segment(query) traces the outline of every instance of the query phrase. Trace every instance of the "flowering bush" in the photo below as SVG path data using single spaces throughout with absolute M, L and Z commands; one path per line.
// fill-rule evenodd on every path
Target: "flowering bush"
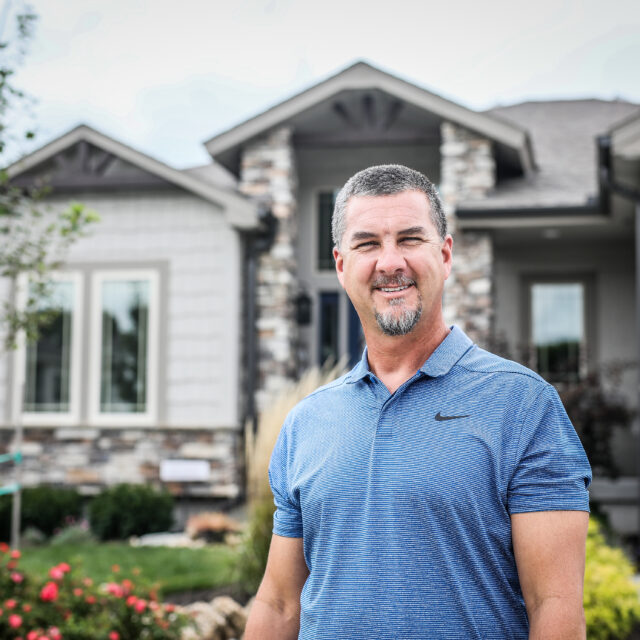
M 0 542 L 0 638 L 10 640 L 177 640 L 183 627 L 189 622 L 186 617 L 177 613 L 172 605 L 158 603 L 154 591 L 140 587 L 128 578 L 121 578 L 105 584 L 97 585 L 90 579 L 76 575 L 69 564 L 62 562 L 50 569 L 47 576 L 37 577 L 26 574 L 19 569 L 20 552 Z M 114 576 L 120 572 L 116 565 L 112 569 Z

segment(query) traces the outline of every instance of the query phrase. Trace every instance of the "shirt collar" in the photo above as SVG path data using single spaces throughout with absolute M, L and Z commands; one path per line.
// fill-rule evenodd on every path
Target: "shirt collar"
M 450 332 L 435 350 L 420 369 L 422 372 L 431 377 L 438 377 L 447 374 L 451 369 L 473 345 L 471 339 L 458 327 L 453 325 Z
M 449 333 L 419 370 L 431 377 L 438 377 L 447 374 L 451 369 L 473 345 L 471 339 L 458 327 L 454 325 Z M 361 359 L 348 374 L 346 381 L 350 383 L 354 383 L 372 374 L 369 368 L 366 345 Z

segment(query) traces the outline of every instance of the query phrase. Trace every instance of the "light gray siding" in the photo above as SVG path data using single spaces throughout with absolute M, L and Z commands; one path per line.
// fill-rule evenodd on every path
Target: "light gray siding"
M 238 393 L 238 372 L 240 353 L 241 254 L 238 233 L 228 225 L 220 209 L 194 196 L 173 192 L 134 195 L 116 194 L 85 194 L 77 198 L 100 214 L 101 221 L 95 225 L 90 235 L 77 242 L 68 254 L 67 269 L 79 269 L 87 277 L 93 269 L 129 269 L 137 266 L 157 268 L 160 276 L 160 312 L 159 379 L 158 386 L 159 407 L 157 427 L 236 427 L 239 420 Z M 6 357 L 0 360 L 0 400 L 7 398 Z M 87 416 L 84 410 L 80 421 L 87 425 Z M 85 317 L 84 331 L 89 331 L 89 322 Z M 82 395 L 88 393 L 83 379 Z

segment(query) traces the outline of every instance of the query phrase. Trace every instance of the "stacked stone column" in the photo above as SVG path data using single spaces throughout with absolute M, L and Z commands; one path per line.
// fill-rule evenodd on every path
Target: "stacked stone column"
M 444 303 L 445 318 L 449 324 L 457 324 L 476 342 L 483 346 L 490 345 L 493 309 L 492 298 L 492 285 L 493 249 L 491 236 L 487 232 L 467 231 L 459 230 L 455 213 L 459 202 L 482 199 L 495 187 L 495 164 L 490 141 L 457 125 L 446 122 L 441 126 L 441 175 L 440 188 L 450 229 L 454 239 L 454 254 L 453 271 L 445 288 Z
M 257 282 L 257 312 L 258 352 L 256 404 L 259 411 L 265 408 L 273 397 L 297 376 L 296 348 L 298 337 L 298 329 L 295 316 L 294 300 L 297 287 L 297 263 L 294 250 L 297 227 L 296 194 L 297 184 L 294 150 L 292 144 L 290 127 L 281 127 L 248 144 L 242 151 L 240 174 L 240 190 L 270 208 L 278 223 L 275 239 L 270 250 L 259 256 Z

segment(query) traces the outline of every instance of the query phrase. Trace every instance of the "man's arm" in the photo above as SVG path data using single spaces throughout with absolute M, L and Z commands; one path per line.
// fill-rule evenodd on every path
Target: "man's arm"
M 304 558 L 302 538 L 289 538 L 273 534 L 265 574 L 251 609 L 244 636 L 245 640 L 296 640 L 299 634 L 300 614 L 300 595 L 309 572 Z
M 529 619 L 530 631 L 529 640 L 584 640 L 586 636 L 583 602 L 583 591 L 585 560 L 585 548 L 589 514 L 582 511 L 543 511 L 511 515 L 513 546 L 521 588 L 524 598 Z

